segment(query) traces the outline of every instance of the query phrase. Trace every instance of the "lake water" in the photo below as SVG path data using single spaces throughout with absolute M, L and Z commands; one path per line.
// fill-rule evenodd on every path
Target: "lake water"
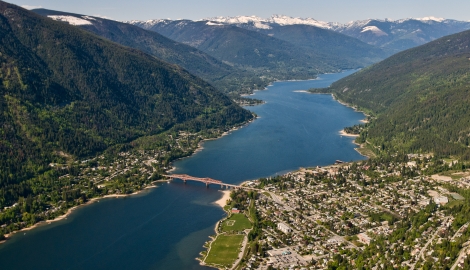
M 105 199 L 86 207 L 79 208 L 65 220 L 17 234 L 4 244 L 0 245 L 0 269 L 203 269 L 195 259 L 209 235 L 213 234 L 215 223 L 225 215 L 221 208 L 212 203 L 222 196 L 216 185 L 206 188 L 203 183 L 189 182 L 185 184 L 178 180 L 130 197 L 115 199 Z M 330 95 L 314 95 L 299 91 L 315 87 L 325 87 L 354 71 L 342 73 L 321 75 L 317 80 L 302 81 L 276 82 L 265 91 L 257 91 L 253 97 L 267 101 L 263 105 L 247 107 L 260 117 L 256 121 L 217 140 L 204 143 L 204 149 L 191 157 L 177 161 L 175 173 L 185 173 L 195 176 L 212 178 L 235 184 L 247 180 L 279 174 L 302 167 L 333 164 L 337 159 L 347 161 L 363 159 L 355 150 L 351 138 L 339 136 L 339 131 L 345 127 L 356 124 L 365 116 L 334 101 Z

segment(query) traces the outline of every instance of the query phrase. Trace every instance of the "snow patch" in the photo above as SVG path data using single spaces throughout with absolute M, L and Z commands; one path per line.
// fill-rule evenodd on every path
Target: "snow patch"
M 224 24 L 212 22 L 210 21 L 209 20 L 206 24 L 206 25 L 215 26 L 223 26 Z
M 301 18 L 295 17 L 297 18 L 281 15 L 273 15 L 270 19 L 266 20 L 271 23 L 275 23 L 281 25 L 307 25 L 314 26 L 327 29 L 331 28 L 329 24 L 326 22 L 318 21 L 312 18 Z
M 75 26 L 84 25 L 92 25 L 92 23 L 90 21 L 80 18 L 72 16 L 58 15 L 49 15 L 48 17 L 52 19 L 57 21 L 66 22 L 72 25 L 77 25 Z
M 259 29 L 270 29 L 273 28 L 268 25 L 258 22 L 254 22 L 254 27 L 258 28 Z
M 429 17 L 417 18 L 414 20 L 423 21 L 429 21 L 442 22 L 446 20 L 445 18 L 439 18 L 431 16 L 427 16 Z
M 367 32 L 371 32 L 377 36 L 387 36 L 389 35 L 377 27 L 375 26 L 367 26 L 362 29 L 361 33 Z
M 260 23 L 265 21 L 265 20 L 259 17 L 255 16 L 238 16 L 234 17 L 217 17 L 205 19 L 207 20 L 214 21 L 227 24 L 237 24 L 256 23 Z
M 255 16 L 247 16 L 225 17 L 219 17 L 209 18 L 205 19 L 205 20 L 223 23 L 226 24 L 253 24 L 254 27 L 262 29 L 272 29 L 268 24 L 289 25 L 309 25 L 329 29 L 331 28 L 330 24 L 325 22 L 320 21 L 310 18 L 297 18 L 281 15 L 274 15 L 269 18 L 265 19 Z
M 92 20 L 96 21 L 96 19 L 92 17 L 88 16 L 82 16 L 83 19 L 88 20 Z

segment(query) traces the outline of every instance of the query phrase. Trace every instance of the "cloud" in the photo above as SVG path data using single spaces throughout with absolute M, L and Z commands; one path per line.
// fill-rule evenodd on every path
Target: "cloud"
M 35 9 L 42 8 L 42 6 L 33 6 L 27 5 L 23 5 L 20 7 L 30 10 Z

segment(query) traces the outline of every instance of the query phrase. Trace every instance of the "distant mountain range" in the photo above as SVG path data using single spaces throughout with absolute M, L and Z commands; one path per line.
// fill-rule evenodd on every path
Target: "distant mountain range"
M 335 31 L 358 39 L 371 45 L 377 46 L 387 50 L 392 53 L 400 51 L 420 45 L 444 36 L 470 29 L 470 22 L 431 17 L 419 18 L 412 18 L 397 20 L 384 19 L 386 20 L 372 19 L 351 22 L 344 24 L 318 21 L 311 18 L 296 18 L 279 15 L 275 15 L 267 19 L 260 18 L 255 16 L 221 17 L 208 18 L 203 20 L 209 22 L 227 25 L 235 25 L 249 30 L 264 31 L 277 28 L 281 26 L 290 26 L 307 25 Z M 149 25 L 157 23 L 159 21 L 149 21 L 145 23 Z
M 364 43 L 354 38 L 325 29 L 312 26 L 302 26 L 294 32 L 288 26 L 278 28 L 276 33 L 266 32 L 270 29 L 254 28 L 250 29 L 233 25 L 210 21 L 172 20 L 155 20 L 146 22 L 136 21 L 128 22 L 140 27 L 157 32 L 169 38 L 197 48 L 230 65 L 246 70 L 251 70 L 263 76 L 270 76 L 280 79 L 287 79 L 291 76 L 308 78 L 315 74 L 362 67 L 369 65 L 385 58 L 388 54 L 379 48 Z
M 302 79 L 312 78 L 321 73 L 364 67 L 385 58 L 388 54 L 381 49 L 345 35 L 321 28 L 311 26 L 297 27 L 293 30 L 290 26 L 279 27 L 274 30 L 256 31 L 209 21 L 198 22 L 186 20 L 178 21 L 159 20 L 145 23 L 134 21 L 128 24 L 91 16 L 41 9 L 36 9 L 34 12 L 58 21 L 67 22 L 123 45 L 138 49 L 171 63 L 177 64 L 214 85 L 225 93 L 248 93 L 253 89 L 259 89 L 273 80 Z

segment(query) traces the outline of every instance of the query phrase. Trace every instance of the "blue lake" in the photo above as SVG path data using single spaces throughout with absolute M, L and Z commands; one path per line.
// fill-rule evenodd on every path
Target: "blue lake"
M 0 269 L 203 269 L 195 259 L 209 235 L 213 234 L 216 222 L 224 216 L 224 211 L 212 203 L 222 196 L 218 186 L 205 187 L 202 183 L 189 182 L 184 185 L 179 179 L 131 197 L 115 199 L 105 199 L 91 205 L 79 208 L 65 220 L 17 234 L 4 244 L 0 245 Z M 363 159 L 355 150 L 351 138 L 339 136 L 339 130 L 358 123 L 364 115 L 338 103 L 329 95 L 314 95 L 299 91 L 315 87 L 326 87 L 335 81 L 355 71 L 342 73 L 321 75 L 317 80 L 276 82 L 265 91 L 256 91 L 254 98 L 265 100 L 266 104 L 247 108 L 260 116 L 256 121 L 217 140 L 205 142 L 203 150 L 190 157 L 175 162 L 176 173 L 186 173 L 194 176 L 214 178 L 229 183 L 239 184 L 243 181 L 283 173 L 303 167 L 333 164 L 337 159 L 347 161 Z

